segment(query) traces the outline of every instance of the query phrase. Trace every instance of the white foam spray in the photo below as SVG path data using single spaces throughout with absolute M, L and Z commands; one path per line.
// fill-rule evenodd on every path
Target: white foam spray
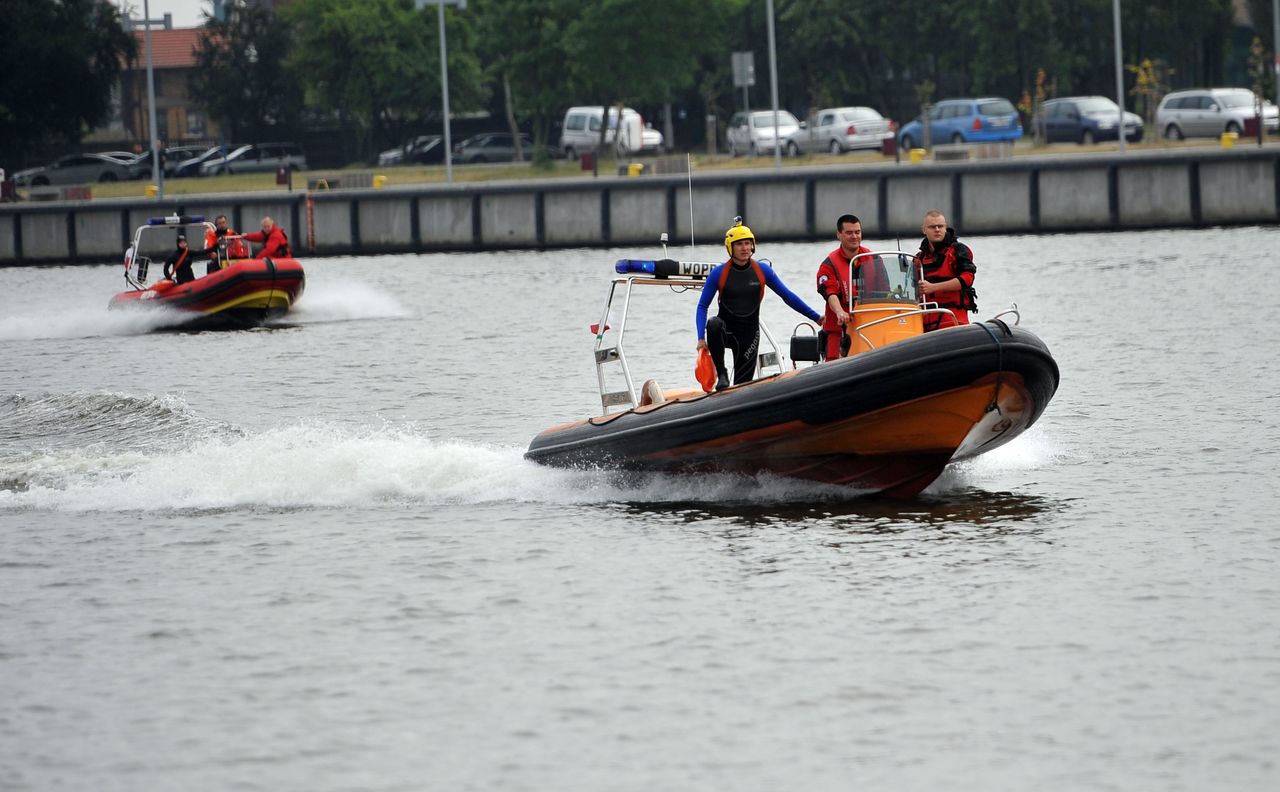
M 0 340 L 26 340 L 137 335 L 178 325 L 190 316 L 161 306 L 142 310 L 109 310 L 105 304 L 89 306 L 50 306 L 30 307 L 22 312 L 0 317 Z
M 313 323 L 331 321 L 344 321 L 369 318 L 401 318 L 409 316 L 410 312 L 389 294 L 367 283 L 353 280 L 328 280 L 319 282 L 313 279 L 308 281 L 303 295 L 285 320 L 291 322 Z

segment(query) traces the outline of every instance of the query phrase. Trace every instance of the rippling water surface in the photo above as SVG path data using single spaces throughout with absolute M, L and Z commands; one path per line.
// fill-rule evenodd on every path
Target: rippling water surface
M 858 501 L 830 489 L 767 478 L 626 476 L 536 468 L 521 453 L 537 430 L 598 411 L 590 344 L 614 258 L 655 250 L 368 257 L 309 261 L 307 293 L 285 325 L 236 333 L 147 332 L 165 320 L 107 313 L 106 299 L 123 285 L 119 266 L 0 269 L 0 701 L 0 789 L 480 790 L 837 789 L 1271 790 L 1280 786 L 1280 500 L 1276 493 L 1280 455 L 1280 334 L 1264 305 L 1280 230 L 1251 229 L 976 238 L 980 319 L 1017 302 L 1024 324 L 1047 342 L 1062 368 L 1062 387 L 1039 423 L 1018 441 L 949 472 L 915 502 Z M 661 295 L 637 304 L 629 350 L 639 375 L 692 385 L 692 295 Z M 832 244 L 767 244 L 760 249 L 813 305 L 812 272 Z M 780 337 L 799 319 L 771 295 L 765 315 Z M 710 245 L 683 257 L 710 260 L 721 253 Z

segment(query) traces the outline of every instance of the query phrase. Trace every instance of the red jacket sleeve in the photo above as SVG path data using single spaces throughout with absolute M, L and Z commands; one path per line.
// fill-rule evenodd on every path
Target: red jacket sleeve
M 816 276 L 818 293 L 825 299 L 834 294 L 839 296 L 842 292 L 841 282 L 833 264 L 828 257 L 820 265 Z

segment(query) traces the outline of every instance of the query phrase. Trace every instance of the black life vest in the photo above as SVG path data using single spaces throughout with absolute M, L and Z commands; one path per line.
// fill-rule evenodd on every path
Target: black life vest
M 717 297 L 720 310 L 735 316 L 745 318 L 757 315 L 766 290 L 766 279 L 763 269 L 755 259 L 751 258 L 748 262 L 749 266 L 741 268 L 736 267 L 731 259 L 725 262 L 720 274 Z M 731 271 L 742 273 L 753 272 L 759 283 L 759 293 L 758 298 L 751 302 L 745 293 L 739 293 L 737 288 L 726 304 L 726 287 L 729 281 Z

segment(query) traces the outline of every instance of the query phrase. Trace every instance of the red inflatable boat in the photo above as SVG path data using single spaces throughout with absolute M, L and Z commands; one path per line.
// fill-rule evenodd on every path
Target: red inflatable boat
M 165 308 L 191 315 L 178 323 L 182 328 L 245 327 L 260 325 L 287 313 L 303 292 L 306 279 L 301 264 L 293 258 L 229 258 L 228 251 L 237 252 L 239 239 L 224 237 L 216 252 L 218 269 L 181 285 L 165 278 L 150 284 L 148 278 L 151 266 L 160 266 L 176 246 L 176 237 L 180 232 L 192 240 L 202 240 L 213 226 L 198 216 L 171 216 L 150 219 L 147 225 L 139 227 L 125 258 L 125 279 L 131 288 L 112 297 L 109 308 Z M 201 258 L 192 265 L 198 275 L 208 267 L 209 258 Z

